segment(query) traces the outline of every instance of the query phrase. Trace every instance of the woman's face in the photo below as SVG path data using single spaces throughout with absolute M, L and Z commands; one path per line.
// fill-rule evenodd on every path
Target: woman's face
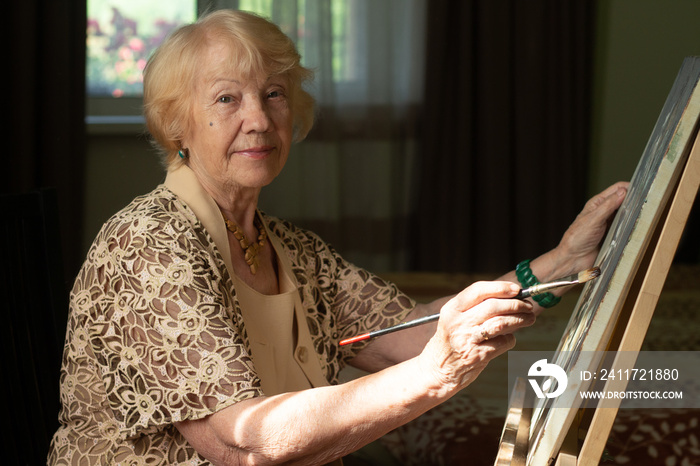
M 249 188 L 260 188 L 268 184 L 280 173 L 287 159 L 293 135 L 291 107 L 288 91 L 288 83 L 284 76 L 260 76 L 245 81 L 229 61 L 229 46 L 223 43 L 212 43 L 206 50 L 195 84 L 190 130 L 181 143 L 189 152 L 188 163 L 206 189 L 216 197 L 228 197 L 237 190 Z

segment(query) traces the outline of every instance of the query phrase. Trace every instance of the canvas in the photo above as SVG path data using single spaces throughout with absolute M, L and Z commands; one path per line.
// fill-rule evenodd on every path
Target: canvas
M 585 286 L 556 351 L 554 362 L 569 372 L 597 369 L 600 360 L 579 357 L 583 352 L 587 355 L 606 350 L 621 310 L 654 231 L 677 182 L 697 133 L 697 125 L 700 112 L 700 57 L 688 57 L 683 63 L 631 181 L 629 192 L 613 222 L 596 262 L 601 269 L 601 277 Z M 580 406 L 575 393 L 587 387 L 573 386 L 559 398 L 546 398 L 534 408 L 530 424 L 527 464 L 544 465 L 555 459 Z

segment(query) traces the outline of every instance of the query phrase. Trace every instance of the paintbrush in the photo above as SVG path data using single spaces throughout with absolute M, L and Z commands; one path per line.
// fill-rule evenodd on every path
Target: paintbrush
M 593 267 L 581 272 L 546 283 L 534 285 L 525 289 L 521 289 L 519 293 L 514 297 L 517 299 L 524 299 L 528 297 L 540 295 L 561 287 L 585 283 L 599 276 L 601 272 L 599 267 Z
M 524 299 L 528 297 L 539 295 L 562 287 L 575 285 L 584 283 L 596 278 L 601 274 L 600 267 L 593 267 L 586 270 L 570 276 L 561 278 L 547 283 L 539 284 L 533 286 L 525 289 L 521 289 L 515 297 L 517 299 Z M 339 341 L 339 345 L 342 346 L 366 340 L 383 335 L 425 324 L 439 319 L 440 314 L 438 313 L 386 328 L 374 331 Z

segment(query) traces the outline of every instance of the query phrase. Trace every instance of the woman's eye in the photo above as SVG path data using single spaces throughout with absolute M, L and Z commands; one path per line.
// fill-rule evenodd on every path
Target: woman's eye
M 221 103 L 228 103 L 232 102 L 232 97 L 228 96 L 222 96 L 218 98 L 218 102 Z
M 275 98 L 283 96 L 283 94 L 282 92 L 278 90 L 275 90 L 268 93 L 267 98 Z

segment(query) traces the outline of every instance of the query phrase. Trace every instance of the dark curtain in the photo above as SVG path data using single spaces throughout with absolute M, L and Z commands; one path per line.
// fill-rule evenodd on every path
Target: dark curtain
M 535 256 L 555 246 L 586 200 L 592 50 L 593 46 L 594 2 L 549 0 L 439 0 L 429 2 L 428 23 L 427 72 L 419 187 L 413 242 L 414 269 L 459 272 L 505 272 L 514 268 L 518 261 Z
M 86 0 L 21 0 L 7 3 L 3 34 L 9 34 L 4 43 L 9 44 L 5 73 L 4 110 L 7 116 L 5 161 L 9 166 L 9 178 L 1 187 L 3 193 L 22 193 L 44 188 L 56 189 L 60 224 L 61 249 L 66 280 L 72 281 L 80 262 L 80 242 L 85 143 L 84 117 Z
M 3 207 L 0 228 L 0 314 L 4 322 L 0 327 L 0 348 L 3 356 L 0 365 L 0 372 L 9 383 L 4 383 L 1 390 L 3 399 L 8 401 L 5 407 L 5 416 L 11 426 L 2 435 L 3 464 L 30 465 L 45 464 L 50 442 L 58 426 L 58 414 L 60 407 L 59 376 L 67 316 L 67 298 L 60 258 L 60 246 L 56 232 L 59 223 L 55 189 L 44 189 L 23 194 L 0 195 L 0 202 Z
M 4 435 L 3 448 L 8 464 L 45 464 L 49 442 L 58 425 L 60 360 L 68 308 L 67 290 L 77 271 L 80 260 L 83 172 L 85 145 L 84 113 L 86 0 L 23 0 L 5 3 L 6 19 L 2 29 L 8 57 L 4 71 L 6 85 L 3 96 L 5 148 L 3 152 L 6 180 L 0 189 L 0 226 L 3 274 L 0 280 L 3 354 L 2 371 L 10 383 L 1 390 L 8 403 L 8 420 L 12 434 Z

